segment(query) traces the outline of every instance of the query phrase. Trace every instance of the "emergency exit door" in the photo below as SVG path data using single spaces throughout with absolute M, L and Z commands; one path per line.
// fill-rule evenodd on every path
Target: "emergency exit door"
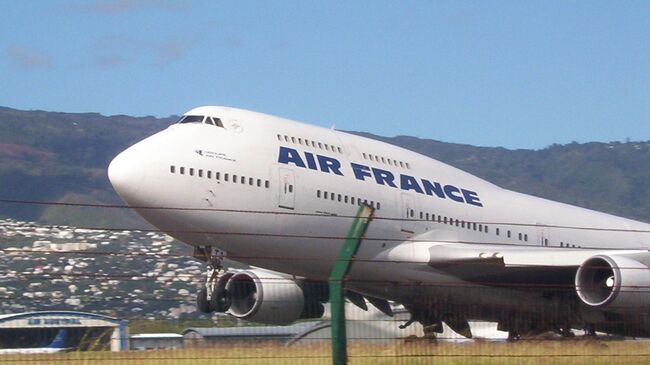
M 279 207 L 293 210 L 295 202 L 295 179 L 293 171 L 285 168 L 279 168 Z

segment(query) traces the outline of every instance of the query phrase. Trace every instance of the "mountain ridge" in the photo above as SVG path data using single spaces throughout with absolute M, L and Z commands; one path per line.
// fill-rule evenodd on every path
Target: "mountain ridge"
M 600 142 L 556 144 L 537 150 L 515 149 L 466 145 L 409 136 L 384 137 L 365 132 L 347 132 L 393 144 L 436 159 L 473 174 L 507 189 L 639 220 L 650 222 L 650 142 Z M 123 115 L 104 116 L 98 113 L 73 113 L 21 110 L 0 106 L 0 199 L 121 204 L 107 179 L 106 168 L 113 157 L 130 145 L 168 126 L 177 120 L 176 116 L 157 118 L 152 116 L 134 117 Z M 149 227 L 146 223 L 134 214 L 123 210 L 94 210 L 90 208 L 78 208 L 0 203 L 0 216 L 52 224 L 95 225 L 102 224 L 130 227 Z

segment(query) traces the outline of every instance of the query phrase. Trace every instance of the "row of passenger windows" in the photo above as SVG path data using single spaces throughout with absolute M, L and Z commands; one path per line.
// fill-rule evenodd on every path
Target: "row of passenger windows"
M 455 226 L 462 228 L 465 228 L 469 230 L 480 231 L 480 232 L 489 233 L 489 229 L 488 226 L 480 223 L 472 222 L 468 222 L 448 217 L 420 211 L 419 216 L 420 220 L 430 221 Z M 407 209 L 407 216 L 410 218 L 415 218 L 415 211 L 412 209 Z M 499 234 L 499 230 L 497 228 L 497 235 Z
M 269 180 L 263 180 L 258 178 L 248 177 L 240 175 L 226 173 L 222 173 L 218 171 L 212 172 L 214 171 L 208 170 L 182 167 L 177 167 L 174 165 L 170 165 L 170 173 L 174 174 L 178 172 L 181 175 L 185 175 L 186 173 L 190 176 L 204 177 L 208 179 L 213 179 L 220 181 L 238 183 L 253 186 L 269 188 L 270 184 Z
M 215 117 L 205 116 L 192 115 L 188 115 L 181 118 L 178 123 L 181 124 L 193 123 L 213 125 L 219 127 L 224 127 L 221 119 Z
M 286 142 L 305 146 L 319 149 L 332 152 L 343 153 L 342 147 L 332 145 L 325 143 L 319 142 L 312 140 L 305 139 L 298 137 L 277 134 L 278 141 L 282 141 Z
M 410 165 L 408 162 L 398 161 L 399 160 L 389 158 L 363 152 L 362 155 L 364 159 L 369 160 L 375 162 L 386 164 L 392 166 L 400 167 L 408 169 L 410 169 Z
M 325 191 L 317 190 L 316 193 L 316 197 L 346 204 L 355 205 L 360 205 L 364 203 L 380 211 L 381 207 L 380 202 L 374 202 L 374 201 L 346 195 L 342 194 Z
M 488 225 L 475 222 L 466 222 L 466 221 L 453 218 L 420 211 L 419 216 L 419 220 L 431 221 L 439 223 L 446 224 L 458 227 L 485 233 L 489 233 L 489 229 Z M 528 234 L 522 233 L 517 233 L 517 238 L 519 241 L 528 242 Z M 412 208 L 407 211 L 407 216 L 410 218 L 415 218 L 415 212 Z M 506 234 L 507 238 L 512 238 L 514 233 L 510 230 L 506 230 Z M 495 231 L 496 236 L 501 236 L 501 228 L 496 228 Z M 548 239 L 545 240 L 545 245 L 548 245 Z

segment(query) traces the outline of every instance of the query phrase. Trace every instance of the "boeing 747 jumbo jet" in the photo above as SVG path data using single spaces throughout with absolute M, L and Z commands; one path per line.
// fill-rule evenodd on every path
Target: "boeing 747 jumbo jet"
M 242 319 L 271 324 L 286 324 L 302 318 L 319 318 L 328 300 L 326 280 L 361 203 L 374 207 L 374 213 L 346 282 L 346 298 L 363 308 L 367 301 L 390 315 L 389 301 L 403 304 L 411 314 L 411 322 L 420 321 L 427 331 L 441 331 L 443 321 L 460 334 L 471 337 L 468 320 L 492 321 L 513 337 L 550 331 L 570 336 L 574 328 L 630 336 L 650 336 L 650 252 L 650 225 L 586 209 L 509 191 L 441 162 L 395 146 L 332 129 L 326 129 L 255 112 L 226 107 L 207 106 L 189 110 L 178 123 L 126 149 L 112 161 L 107 171 L 111 182 L 122 199 L 153 225 L 195 248 L 195 255 L 202 255 L 209 264 L 206 282 L 196 298 L 201 312 L 225 312 Z M 224 255 L 259 268 L 218 273 Z

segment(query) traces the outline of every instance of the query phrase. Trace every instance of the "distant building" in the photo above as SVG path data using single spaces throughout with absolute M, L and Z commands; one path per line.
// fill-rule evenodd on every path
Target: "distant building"
M 183 333 L 185 347 L 205 347 L 220 344 L 237 342 L 256 343 L 280 343 L 285 344 L 298 335 L 318 324 L 318 322 L 306 322 L 287 326 L 253 326 L 231 327 L 199 328 L 189 328 L 184 330 Z
M 135 350 L 169 349 L 180 349 L 184 347 L 184 339 L 183 335 L 174 333 L 148 333 L 144 334 L 130 335 L 130 349 Z
M 67 333 L 65 347 L 81 350 L 102 350 L 121 351 L 127 349 L 127 321 L 93 313 L 70 311 L 39 311 L 0 315 L 0 348 L 28 348 L 44 346 L 52 341 L 60 329 L 67 329 Z

